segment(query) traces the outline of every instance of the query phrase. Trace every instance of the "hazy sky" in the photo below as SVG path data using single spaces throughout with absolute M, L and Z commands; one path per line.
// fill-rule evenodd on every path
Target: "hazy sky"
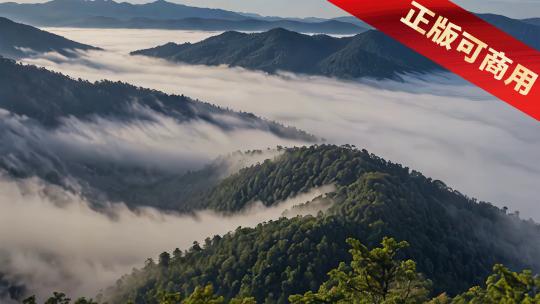
M 238 11 L 256 12 L 265 15 L 288 16 L 297 16 L 304 17 L 308 16 L 325 17 L 343 16 L 344 12 L 335 7 L 326 0 L 296 0 L 292 1 L 288 0 L 174 0 L 177 2 L 192 5 L 225 8 Z M 500 13 L 514 17 L 540 17 L 540 0 L 455 0 L 455 2 L 470 10 L 481 12 L 491 12 Z
M 237 11 L 258 13 L 263 15 L 276 16 L 286 16 L 305 17 L 309 16 L 322 17 L 332 17 L 346 15 L 341 11 L 325 0 L 222 0 L 170 0 L 168 1 L 203 7 L 211 7 L 220 8 Z M 540 0 L 455 0 L 455 2 L 470 10 L 477 12 L 487 12 L 503 14 L 513 18 L 540 17 Z M 0 0 L 0 2 L 14 1 L 23 3 L 40 2 L 45 2 L 45 0 Z M 141 3 L 150 2 L 154 0 L 127 0 L 133 3 Z

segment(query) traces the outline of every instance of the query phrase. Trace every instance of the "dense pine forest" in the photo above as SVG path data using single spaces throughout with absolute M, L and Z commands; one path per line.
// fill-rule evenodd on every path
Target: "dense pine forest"
M 228 212 L 239 210 L 255 200 L 261 201 L 270 206 L 286 198 L 321 185 L 336 184 L 336 191 L 326 196 L 333 202 L 330 209 L 315 216 L 284 218 L 259 225 L 254 228 L 240 228 L 223 236 L 208 237 L 203 244 L 196 243 L 187 251 L 176 250 L 162 254 L 157 262 L 149 258 L 144 267 L 120 279 L 115 286 L 104 293 L 110 303 L 158 303 L 158 294 L 162 292 L 179 292 L 184 295 L 190 294 L 200 286 L 212 285 L 213 292 L 227 300 L 240 296 L 253 297 L 258 303 L 288 303 L 289 296 L 317 290 L 327 278 L 327 273 L 342 261 L 350 262 L 346 238 L 354 237 L 370 248 L 376 247 L 385 236 L 409 242 L 409 247 L 403 249 L 403 257 L 416 261 L 419 272 L 431 281 L 431 296 L 443 293 L 454 296 L 482 283 L 496 264 L 503 264 L 514 270 L 531 269 L 537 271 L 540 267 L 537 257 L 540 250 L 540 226 L 531 221 L 522 221 L 517 214 L 511 214 L 488 203 L 476 201 L 446 186 L 443 182 L 425 177 L 420 173 L 349 146 L 342 147 L 324 145 L 287 149 L 280 158 L 244 169 L 222 181 L 214 188 L 194 197 L 201 203 L 198 208 L 208 208 Z
M 477 303 L 487 304 L 516 303 L 529 304 L 540 303 L 540 277 L 527 270 L 520 273 L 514 272 L 500 264 L 494 265 L 493 272 L 482 286 L 474 286 L 467 291 L 453 298 L 446 293 L 442 293 L 430 300 L 431 281 L 418 272 L 416 262 L 412 260 L 399 260 L 400 251 L 410 245 L 406 241 L 399 242 L 392 238 L 385 238 L 381 241 L 381 246 L 371 250 L 356 239 L 347 239 L 347 243 L 352 247 L 349 251 L 351 258 L 349 263 L 341 262 L 337 268 L 331 270 L 328 274 L 328 279 L 317 290 L 289 296 L 288 301 L 292 304 L 335 303 L 348 304 L 454 304 Z M 146 297 L 148 302 L 163 304 L 258 304 L 257 300 L 253 297 L 247 296 L 238 296 L 227 301 L 224 296 L 216 295 L 212 284 L 196 287 L 191 295 L 183 296 L 180 292 L 160 290 L 152 297 Z M 53 296 L 48 299 L 44 304 L 68 304 L 72 302 L 65 294 L 55 292 Z M 161 271 L 165 272 L 167 266 L 170 262 L 170 257 L 165 253 L 160 256 Z M 100 304 L 92 299 L 79 298 L 73 304 Z M 23 301 L 23 304 L 37 304 L 36 298 L 32 296 Z M 133 304 L 132 300 L 126 304 Z

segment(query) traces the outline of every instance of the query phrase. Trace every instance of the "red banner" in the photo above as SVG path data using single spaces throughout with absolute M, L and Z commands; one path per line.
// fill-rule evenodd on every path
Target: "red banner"
M 538 77 L 540 70 L 540 52 L 528 46 L 469 12 L 447 0 L 328 0 L 332 3 L 442 66 L 538 120 L 540 120 L 540 81 Z

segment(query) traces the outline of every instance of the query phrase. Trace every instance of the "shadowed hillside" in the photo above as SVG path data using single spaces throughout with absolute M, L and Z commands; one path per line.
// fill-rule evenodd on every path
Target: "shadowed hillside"
M 281 70 L 305 74 L 321 75 L 342 78 L 372 77 L 377 78 L 393 78 L 399 73 L 422 73 L 439 70 L 438 66 L 379 32 L 375 31 L 369 31 L 352 37 L 338 38 L 321 35 L 309 36 L 282 29 L 274 29 L 268 32 L 253 34 L 247 34 L 235 32 L 228 32 L 194 44 L 187 43 L 180 45 L 171 43 L 151 49 L 136 51 L 132 55 L 144 55 L 193 64 L 217 65 L 224 64 L 273 73 Z
M 197 168 L 210 160 L 197 155 L 197 140 L 211 141 L 214 133 L 219 139 L 239 133 L 246 136 L 265 135 L 302 142 L 315 142 L 317 138 L 302 131 L 260 118 L 252 114 L 225 109 L 184 96 L 170 95 L 158 91 L 140 88 L 119 82 L 103 81 L 94 83 L 74 79 L 40 68 L 18 64 L 8 59 L 0 59 L 0 167 L 10 175 L 19 178 L 39 177 L 51 183 L 80 191 L 92 201 L 122 201 L 131 206 L 148 205 L 166 209 L 179 198 L 172 195 L 176 188 L 161 188 L 160 195 L 168 199 L 161 201 L 150 198 L 143 190 L 181 176 L 189 169 Z M 162 160 L 159 155 L 146 152 L 145 143 L 162 138 L 164 144 L 181 144 L 186 151 L 179 149 L 173 156 L 176 160 Z M 131 155 L 131 157 L 119 157 L 116 153 Z M 136 188 L 138 195 L 132 196 Z M 191 149 L 196 150 L 184 156 Z M 202 178 L 205 183 L 210 180 Z
M 0 17 L 0 56 L 11 58 L 19 58 L 37 53 L 52 52 L 57 52 L 66 56 L 72 56 L 74 50 L 97 50 L 98 48 L 75 42 L 54 34 L 49 33 L 27 25 L 16 23 L 8 19 Z

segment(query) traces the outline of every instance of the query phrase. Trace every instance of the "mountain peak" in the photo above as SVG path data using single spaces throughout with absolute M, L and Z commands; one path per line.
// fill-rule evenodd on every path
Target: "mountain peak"
M 28 25 L 18 23 L 6 18 L 0 17 L 0 55 L 11 58 L 18 59 L 29 55 L 20 48 L 30 49 L 37 53 L 55 51 L 66 56 L 74 56 L 72 50 L 77 49 L 85 50 L 98 49 L 91 46 L 82 44 L 69 40 L 57 35 L 46 32 Z
M 304 36 L 304 35 L 297 32 L 291 31 L 282 27 L 277 27 L 266 32 L 265 35 L 269 37 L 278 37 L 282 38 L 287 37 L 297 37 Z

